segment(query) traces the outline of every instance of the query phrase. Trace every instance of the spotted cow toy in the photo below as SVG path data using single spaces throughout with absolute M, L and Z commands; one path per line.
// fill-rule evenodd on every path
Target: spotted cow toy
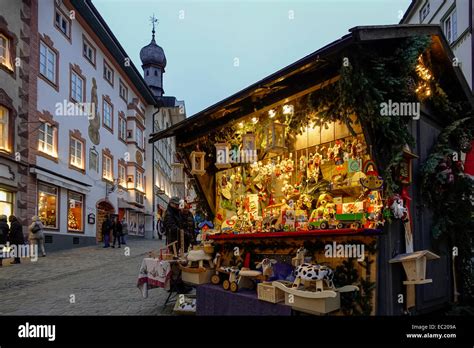
M 316 281 L 316 291 L 322 291 L 322 281 L 325 281 L 328 287 L 334 288 L 333 279 L 334 273 L 332 269 L 326 266 L 320 265 L 315 264 L 303 263 L 295 269 L 295 280 L 292 286 L 294 288 L 298 288 L 301 282 L 301 280 L 309 282 L 310 281 Z

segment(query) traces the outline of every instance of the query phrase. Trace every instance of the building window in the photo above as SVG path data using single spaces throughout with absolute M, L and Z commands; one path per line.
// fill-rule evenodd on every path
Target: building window
M 11 49 L 11 44 L 12 46 L 11 40 L 4 35 L 0 33 L 0 64 L 4 66 L 10 70 L 13 70 L 12 64 Z
M 113 105 L 108 101 L 104 98 L 103 101 L 103 125 L 108 129 L 113 132 Z
M 420 16 L 420 23 L 424 22 L 423 21 L 428 15 L 430 11 L 430 2 L 428 1 L 419 12 Z
M 11 151 L 10 144 L 11 141 L 10 136 L 10 119 L 9 110 L 6 108 L 0 105 L 0 150 L 3 151 L 9 152 Z
M 42 41 L 40 41 L 40 74 L 50 82 L 55 85 L 57 85 L 57 78 L 56 74 L 57 70 L 57 53 L 55 52 L 48 46 Z
M 83 55 L 95 68 L 96 62 L 96 50 L 90 42 L 83 36 Z
M 125 118 L 120 116 L 119 119 L 119 139 L 125 141 L 126 141 L 127 131 L 126 126 L 127 128 L 127 122 Z
M 103 154 L 103 178 L 109 181 L 113 181 L 113 158 L 105 154 Z
M 83 215 L 84 211 L 83 207 L 84 195 L 74 192 L 68 191 L 68 214 L 67 223 L 69 231 L 82 232 L 83 230 Z
M 136 171 L 136 189 L 143 191 L 143 173 L 137 170 Z
M 0 215 L 4 215 L 9 216 L 13 214 L 13 193 L 0 189 Z
M 137 192 L 136 191 L 135 198 L 135 202 L 141 205 L 145 204 L 144 203 L 144 197 L 143 193 Z
M 450 44 L 454 42 L 457 38 L 457 21 L 456 8 L 454 8 L 443 21 L 443 27 L 445 36 L 447 40 Z
M 89 169 L 98 173 L 99 171 L 99 157 L 97 152 L 94 145 L 94 147 L 91 148 L 89 152 Z
M 65 35 L 67 39 L 70 39 L 70 32 L 71 24 L 70 20 L 64 12 L 58 8 L 56 8 L 55 11 L 55 26 L 61 33 Z
M 49 155 L 53 157 L 57 157 L 57 152 L 56 135 L 57 131 L 56 127 L 44 121 L 39 127 L 38 150 Z
M 58 188 L 54 186 L 38 183 L 38 215 L 42 222 L 45 228 L 58 229 Z
M 136 136 L 137 146 L 142 149 L 144 148 L 143 130 L 141 129 L 137 126 L 136 129 Z
M 84 169 L 83 157 L 83 150 L 84 146 L 83 142 L 71 136 L 70 141 L 70 163 L 71 165 L 80 169 Z
M 126 176 L 126 170 L 125 166 L 119 163 L 118 166 L 118 184 L 123 187 L 127 187 Z
M 122 99 L 127 103 L 128 103 L 128 89 L 120 79 L 119 90 L 119 94 Z
M 85 99 L 85 82 L 83 77 L 78 74 L 75 70 L 71 69 L 71 77 L 70 94 L 72 101 L 77 102 L 83 102 Z
M 105 60 L 104 59 L 103 75 L 104 79 L 113 87 L 114 83 L 114 70 L 107 64 Z

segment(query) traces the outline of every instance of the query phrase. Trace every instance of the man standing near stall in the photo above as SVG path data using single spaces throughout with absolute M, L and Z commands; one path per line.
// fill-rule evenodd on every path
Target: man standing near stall
M 180 221 L 181 217 L 179 208 L 180 200 L 178 197 L 172 197 L 169 202 L 164 218 L 164 225 L 166 236 L 166 243 L 169 244 L 173 242 L 178 241 L 179 248 L 181 247 L 179 239 L 180 229 Z
M 169 244 L 178 241 L 178 247 L 180 250 L 182 247 L 184 252 L 184 245 L 182 245 L 180 236 L 183 229 L 183 225 L 181 220 L 182 216 L 179 207 L 180 203 L 180 199 L 177 197 L 172 197 L 168 205 L 164 218 L 164 225 L 166 236 L 166 243 Z M 184 285 L 181 278 L 181 272 L 178 265 L 174 262 L 172 265 L 172 277 L 173 287 L 177 293 L 186 293 L 192 289 Z

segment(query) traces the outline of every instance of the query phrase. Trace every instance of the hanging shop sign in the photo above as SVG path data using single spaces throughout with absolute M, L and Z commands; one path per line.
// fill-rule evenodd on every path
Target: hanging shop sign
M 96 219 L 95 214 L 91 213 L 89 214 L 88 215 L 88 224 L 95 224 Z

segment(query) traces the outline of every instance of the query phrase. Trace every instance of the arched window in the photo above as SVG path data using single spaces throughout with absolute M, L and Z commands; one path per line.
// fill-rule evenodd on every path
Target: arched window
M 156 76 L 158 76 L 157 71 L 156 69 L 154 72 L 155 77 Z
M 149 76 L 149 70 L 146 71 L 146 76 Z

